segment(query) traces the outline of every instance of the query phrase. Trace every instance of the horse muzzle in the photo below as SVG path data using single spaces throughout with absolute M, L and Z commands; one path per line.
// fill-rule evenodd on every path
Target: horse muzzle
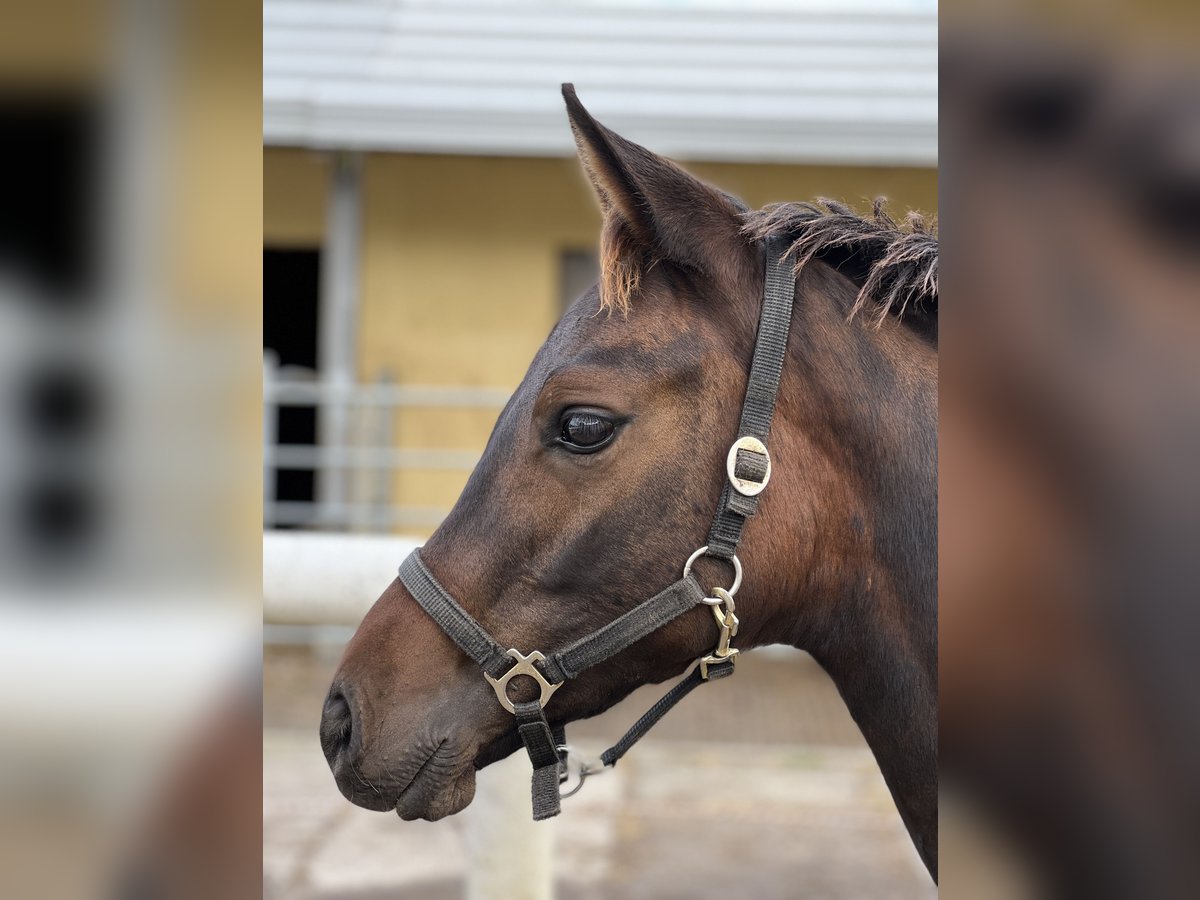
M 462 810 L 473 800 L 475 785 L 474 747 L 432 730 L 418 734 L 408 734 L 401 740 L 376 740 L 373 746 L 364 746 L 362 720 L 349 691 L 335 684 L 325 702 L 320 728 L 321 746 L 340 792 L 355 805 L 374 811 L 395 810 L 405 821 L 421 818 L 433 821 Z

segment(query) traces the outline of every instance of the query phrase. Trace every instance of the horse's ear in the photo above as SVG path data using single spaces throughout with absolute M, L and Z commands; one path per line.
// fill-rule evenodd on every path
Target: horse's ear
M 715 276 L 727 275 L 730 260 L 743 255 L 732 248 L 748 248 L 748 243 L 741 233 L 741 211 L 730 198 L 695 178 L 674 163 L 626 139 L 600 124 L 581 104 L 572 84 L 563 84 L 562 90 L 579 154 L 606 218 L 619 217 L 640 244 L 655 254 Z

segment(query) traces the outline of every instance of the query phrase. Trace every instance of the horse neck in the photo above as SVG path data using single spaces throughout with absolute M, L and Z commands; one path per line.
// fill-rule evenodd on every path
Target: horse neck
M 791 358 L 781 398 L 780 421 L 791 435 L 781 435 L 781 453 L 790 448 L 801 463 L 791 475 L 790 497 L 774 508 L 799 510 L 791 519 L 792 533 L 775 539 L 799 564 L 783 559 L 772 567 L 780 575 L 770 589 L 775 598 L 776 634 L 771 636 L 810 652 L 830 674 L 874 754 L 921 856 L 936 877 L 937 813 L 936 352 L 901 325 L 888 321 L 879 332 L 845 320 L 845 298 L 831 303 L 829 288 L 843 289 L 826 274 L 807 285 L 801 277 Z

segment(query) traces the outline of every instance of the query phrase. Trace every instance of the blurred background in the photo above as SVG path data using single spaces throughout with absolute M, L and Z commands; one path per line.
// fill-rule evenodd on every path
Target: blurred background
M 268 527 L 429 534 L 455 501 L 500 409 L 564 308 L 597 279 L 598 208 L 579 169 L 559 90 L 560 81 L 574 81 L 588 108 L 615 130 L 687 165 L 695 174 L 757 206 L 772 201 L 827 196 L 860 205 L 884 194 L 900 209 L 937 209 L 936 8 L 909 0 L 827 4 L 674 2 L 529 4 L 473 2 L 268 2 L 264 4 L 263 300 L 268 452 L 265 520 Z
M 810 659 L 792 650 L 754 654 L 733 678 L 675 712 L 619 769 L 591 781 L 554 822 L 528 824 L 528 765 L 521 754 L 480 774 L 480 796 L 464 814 L 433 825 L 352 808 L 337 792 L 315 739 L 322 702 L 343 644 L 407 552 L 437 527 L 463 488 L 502 407 L 561 313 L 598 278 L 599 209 L 577 159 L 559 88 L 569 80 L 600 121 L 752 205 L 830 196 L 864 209 L 882 195 L 898 210 L 937 211 L 937 24 L 933 2 L 608 2 L 534 3 L 266 0 L 263 9 L 263 214 L 265 734 L 264 875 L 267 894 L 280 897 L 571 897 L 795 897 L 798 879 L 821 897 L 927 897 L 934 893 L 862 739 L 828 679 Z M 599 753 L 662 691 L 651 687 L 598 719 L 575 726 L 572 741 Z M 700 848 L 695 823 L 720 817 L 722 847 Z

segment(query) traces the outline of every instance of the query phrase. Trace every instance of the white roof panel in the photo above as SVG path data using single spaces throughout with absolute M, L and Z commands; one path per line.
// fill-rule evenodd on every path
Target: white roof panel
M 927 0 L 846 0 L 837 3 L 705 2 L 670 0 L 498 4 L 485 0 L 264 0 L 264 142 L 275 145 L 413 152 L 554 156 L 574 153 L 558 84 L 573 80 L 587 108 L 608 125 L 655 150 L 682 159 L 935 165 L 937 158 L 937 9 Z

